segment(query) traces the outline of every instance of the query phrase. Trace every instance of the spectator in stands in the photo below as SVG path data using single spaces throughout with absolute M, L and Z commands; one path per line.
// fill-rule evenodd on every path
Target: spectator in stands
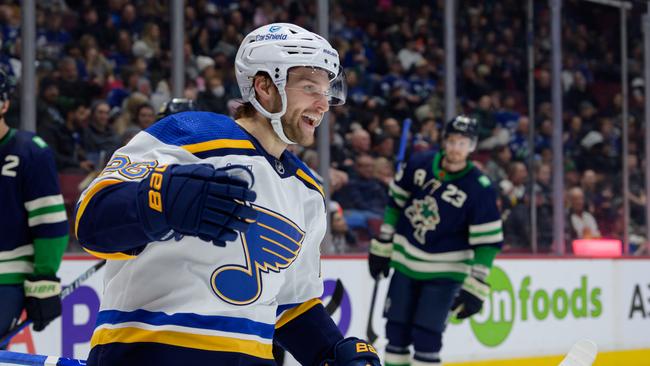
M 59 96 L 59 88 L 57 84 L 53 79 L 45 78 L 40 83 L 40 91 L 37 106 L 37 116 L 39 135 L 42 130 L 51 126 L 61 125 L 65 124 L 65 118 L 58 107 L 57 103 Z
M 332 201 L 330 209 L 331 237 L 330 245 L 326 245 L 322 246 L 322 251 L 327 254 L 332 253 L 338 254 L 342 253 L 359 252 L 367 250 L 364 246 L 362 249 L 357 248 L 357 239 L 353 232 L 349 230 L 349 228 L 343 214 L 343 210 L 339 204 L 335 201 Z
M 550 252 L 553 238 L 552 222 L 553 218 L 553 208 L 551 180 L 552 176 L 552 170 L 550 164 L 542 163 L 537 165 L 535 173 L 535 180 L 534 191 L 536 195 L 537 217 L 537 236 L 538 250 L 541 252 Z
M 507 212 L 507 217 L 504 222 L 504 236 L 506 239 L 508 251 L 514 248 L 529 250 L 530 227 L 529 200 L 526 190 L 526 183 L 528 176 L 527 166 L 523 163 L 515 161 L 510 164 L 508 168 L 508 179 L 502 181 L 498 184 L 500 185 L 503 210 Z
M 492 99 L 490 95 L 483 95 L 480 99 L 478 105 L 473 114 L 473 117 L 477 119 L 479 128 L 479 137 L 478 150 L 490 150 L 499 145 L 507 144 L 509 140 L 509 134 L 507 130 L 502 128 L 498 125 L 497 121 L 493 112 Z
M 601 235 L 596 221 L 593 215 L 586 210 L 585 203 L 584 194 L 581 188 L 576 186 L 572 188 L 568 191 L 568 203 L 569 233 L 570 240 L 586 238 L 599 238 Z
M 528 117 L 524 116 L 520 116 L 516 125 L 516 129 L 512 132 L 515 132 L 510 136 L 509 147 L 515 160 L 526 160 L 530 152 L 530 148 L 528 142 L 529 136 L 529 121 Z
M 83 140 L 87 158 L 92 161 L 94 166 L 99 167 L 103 166 L 117 148 L 121 146 L 121 137 L 114 132 L 112 127 L 109 123 L 110 106 L 104 101 L 96 101 L 91 107 L 91 113 L 88 125 L 84 130 Z
M 375 165 L 374 158 L 367 154 L 360 154 L 356 157 L 355 164 L 355 171 L 357 175 L 349 180 L 350 182 L 333 195 L 333 199 L 340 203 L 344 210 L 345 219 L 351 229 L 368 228 L 368 219 L 375 219 L 381 220 L 383 216 L 383 211 L 388 200 L 387 191 L 381 182 L 375 178 Z
M 497 183 L 507 179 L 507 170 L 512 160 L 512 153 L 508 145 L 502 145 L 495 147 L 492 151 L 492 157 L 487 161 L 485 170 L 486 174 L 492 182 Z
M 226 91 L 221 77 L 215 73 L 208 78 L 205 90 L 198 93 L 197 103 L 200 110 L 209 111 L 222 114 L 228 114 L 227 107 L 227 97 L 225 94 Z
M 66 119 L 65 124 L 61 125 L 52 125 L 42 130 L 41 136 L 47 143 L 54 152 L 58 170 L 68 172 L 77 172 L 81 173 L 94 171 L 95 166 L 91 160 L 89 160 L 84 149 L 85 141 L 83 141 L 84 132 L 90 112 L 87 106 L 80 102 L 69 107 L 65 113 Z

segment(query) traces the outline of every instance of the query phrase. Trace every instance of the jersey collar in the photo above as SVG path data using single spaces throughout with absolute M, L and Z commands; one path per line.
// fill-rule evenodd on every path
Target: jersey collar
M 6 144 L 15 134 L 16 133 L 16 129 L 12 128 L 10 128 L 6 134 L 0 140 L 0 146 L 2 146 Z
M 469 160 L 465 168 L 457 172 L 451 173 L 444 170 L 441 165 L 442 159 L 444 155 L 444 151 L 440 150 L 442 151 L 437 152 L 434 158 L 432 166 L 433 172 L 435 177 L 441 181 L 449 181 L 453 180 L 458 179 L 466 175 L 473 167 L 473 163 Z

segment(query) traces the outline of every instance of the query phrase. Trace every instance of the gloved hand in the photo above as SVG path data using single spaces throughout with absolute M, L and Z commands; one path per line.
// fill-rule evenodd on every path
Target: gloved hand
M 206 164 L 160 166 L 154 169 L 149 176 L 139 183 L 137 203 L 139 217 L 143 222 L 148 236 L 153 240 L 160 240 L 172 230 L 176 234 L 196 236 L 205 241 L 212 241 L 215 245 L 224 246 L 226 242 L 237 239 L 236 231 L 246 232 L 251 222 L 256 220 L 258 212 L 243 203 L 255 201 L 256 193 L 251 190 L 253 177 L 249 169 L 242 166 L 232 166 L 216 169 Z
M 455 299 L 451 309 L 458 319 L 463 319 L 471 316 L 481 311 L 483 303 L 490 293 L 490 287 L 485 280 L 487 276 L 487 269 L 478 270 L 473 267 L 471 275 L 466 278 L 461 289 L 461 290 Z
M 339 341 L 334 347 L 333 357 L 325 360 L 321 364 L 321 366 L 381 366 L 380 360 L 374 347 L 365 341 L 354 337 L 349 337 Z
M 41 331 L 53 320 L 61 315 L 61 301 L 60 296 L 61 290 L 60 279 L 55 276 L 39 275 L 28 275 L 24 281 L 25 301 L 25 307 L 27 314 L 27 318 L 33 322 L 33 329 L 36 331 Z
M 390 262 L 393 246 L 392 242 L 394 231 L 393 227 L 387 224 L 382 224 L 381 227 L 379 236 L 371 240 L 368 259 L 369 263 L 369 270 L 372 277 L 378 280 L 381 273 L 385 277 L 389 276 Z

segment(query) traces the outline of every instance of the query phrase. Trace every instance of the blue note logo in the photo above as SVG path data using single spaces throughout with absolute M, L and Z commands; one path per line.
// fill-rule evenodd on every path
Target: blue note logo
M 281 28 L 281 26 L 272 26 L 269 28 L 269 32 L 273 33 L 279 31 Z
M 222 300 L 234 305 L 247 305 L 253 303 L 260 297 L 263 287 L 262 272 L 267 273 L 271 271 L 278 273 L 292 264 L 300 252 L 305 235 L 305 231 L 292 221 L 280 214 L 265 208 L 253 205 L 259 213 L 258 220 L 249 230 L 246 234 L 240 234 L 246 262 L 244 266 L 238 265 L 225 265 L 216 269 L 211 276 L 211 283 L 214 293 Z

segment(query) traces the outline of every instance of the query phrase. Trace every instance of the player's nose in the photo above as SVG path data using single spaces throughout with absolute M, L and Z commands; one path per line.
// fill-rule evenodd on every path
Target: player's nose
M 314 106 L 318 111 L 320 114 L 327 112 L 329 109 L 329 104 L 328 97 L 324 95 L 320 94 L 316 97 L 316 98 L 314 102 Z

